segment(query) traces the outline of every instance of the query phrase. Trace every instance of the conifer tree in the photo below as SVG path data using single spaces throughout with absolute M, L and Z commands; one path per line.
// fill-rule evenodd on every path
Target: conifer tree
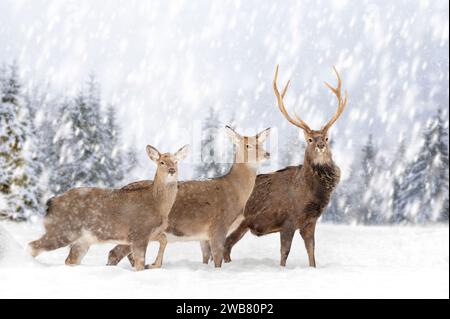
M 297 166 L 302 164 L 303 159 L 305 151 L 305 143 L 302 136 L 299 133 L 298 129 L 290 130 L 290 132 L 285 140 L 279 160 L 279 163 L 281 167 L 293 166 Z
M 0 214 L 16 220 L 23 220 L 34 214 L 37 214 L 39 209 L 38 200 L 38 186 L 33 174 L 33 170 L 31 164 L 31 158 L 27 158 L 25 148 L 26 139 L 32 137 L 30 117 L 25 106 L 21 85 L 18 73 L 18 67 L 15 63 L 10 66 L 8 71 L 2 75 L 1 85 L 0 124 L 0 192 L 2 197 Z
M 103 141 L 103 146 L 101 150 L 104 154 L 104 171 L 107 175 L 102 177 L 106 186 L 111 187 L 115 187 L 124 179 L 124 172 L 126 165 L 122 150 L 119 146 L 119 137 L 120 132 L 117 124 L 114 106 L 110 105 L 106 111 L 106 120 Z
M 401 186 L 403 182 L 403 177 L 404 171 L 406 164 L 406 143 L 404 138 L 402 138 L 399 145 L 397 150 L 394 155 L 391 166 L 392 174 L 392 189 L 391 206 L 391 210 L 392 214 L 390 222 L 395 224 L 408 222 L 408 217 L 405 212 L 402 208 L 401 197 Z
M 217 137 L 220 130 L 220 126 L 217 112 L 212 108 L 210 108 L 207 117 L 203 120 L 202 131 L 201 154 L 201 163 L 198 164 L 195 169 L 195 178 L 212 178 L 220 176 L 226 173 L 227 165 L 223 163 L 220 163 L 221 159 L 220 157 L 222 145 L 219 144 Z
M 449 170 L 448 161 L 448 127 L 446 128 L 442 115 L 442 111 L 438 110 L 437 114 L 428 122 L 422 136 L 422 145 L 417 156 L 406 168 L 399 186 L 398 204 L 399 214 L 407 215 L 409 220 L 420 223 L 430 222 L 440 220 L 448 213 L 448 193 L 449 183 L 448 174 Z

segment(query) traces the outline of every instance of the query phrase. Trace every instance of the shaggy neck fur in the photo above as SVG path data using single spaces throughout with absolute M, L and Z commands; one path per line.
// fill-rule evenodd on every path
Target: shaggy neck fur
M 332 191 L 336 186 L 339 181 L 339 177 L 337 173 L 336 167 L 330 155 L 328 160 L 323 162 L 324 163 L 316 164 L 310 157 L 306 151 L 303 167 L 304 177 L 310 182 L 318 186 L 323 190 L 327 190 Z

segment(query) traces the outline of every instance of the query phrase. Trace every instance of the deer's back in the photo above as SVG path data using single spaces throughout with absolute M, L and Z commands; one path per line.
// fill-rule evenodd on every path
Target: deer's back
M 51 199 L 48 203 L 48 208 L 45 220 L 46 227 L 55 228 L 59 228 L 63 227 L 67 230 L 75 231 L 92 230 L 100 233 L 95 235 L 104 240 L 112 239 L 109 233 L 116 233 L 118 237 L 122 237 L 132 229 L 144 225 L 157 224 L 161 219 L 159 215 L 155 213 L 155 209 L 151 194 L 151 189 L 140 189 L 125 191 L 114 189 L 91 188 L 86 187 L 72 189 L 62 194 Z

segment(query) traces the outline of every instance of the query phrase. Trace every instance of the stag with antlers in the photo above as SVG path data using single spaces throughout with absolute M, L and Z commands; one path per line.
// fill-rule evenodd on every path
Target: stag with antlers
M 277 85 L 278 70 L 277 66 L 273 83 L 274 90 L 280 111 L 290 123 L 303 130 L 307 145 L 305 152 L 303 165 L 289 167 L 273 173 L 258 175 L 253 192 L 245 207 L 244 219 L 235 231 L 230 234 L 225 242 L 224 259 L 226 263 L 231 261 L 230 255 L 232 247 L 250 230 L 256 237 L 280 231 L 281 247 L 281 266 L 285 266 L 295 231 L 298 229 L 304 241 L 309 259 L 309 265 L 314 268 L 316 264 L 314 253 L 316 223 L 330 200 L 330 196 L 340 180 L 340 171 L 333 161 L 331 150 L 328 143 L 328 131 L 342 113 L 347 103 L 348 94 L 341 95 L 342 82 L 339 74 L 335 68 L 338 84 L 334 87 L 325 82 L 326 86 L 336 95 L 338 102 L 337 111 L 330 121 L 319 130 L 313 130 L 294 112 L 294 118 L 290 116 L 285 107 L 283 99 L 289 86 L 289 80 L 280 95 Z

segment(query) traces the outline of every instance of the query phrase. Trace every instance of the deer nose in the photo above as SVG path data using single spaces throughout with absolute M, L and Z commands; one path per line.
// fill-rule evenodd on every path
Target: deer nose
M 174 175 L 176 173 L 176 169 L 174 168 L 169 168 L 168 172 L 170 173 L 168 174 Z
M 269 159 L 270 157 L 270 152 L 265 152 L 264 157 L 266 158 L 264 159 Z
M 325 144 L 323 143 L 318 143 L 317 146 L 319 149 L 323 149 L 325 146 Z

